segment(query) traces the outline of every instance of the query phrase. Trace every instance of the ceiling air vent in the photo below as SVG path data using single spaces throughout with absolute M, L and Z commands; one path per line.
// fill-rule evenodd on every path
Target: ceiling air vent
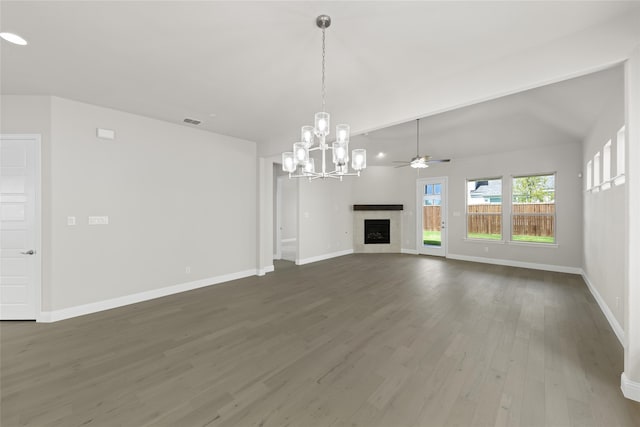
M 184 121 L 186 123 L 194 125 L 198 125 L 202 122 L 200 120 L 188 118 L 185 118 Z

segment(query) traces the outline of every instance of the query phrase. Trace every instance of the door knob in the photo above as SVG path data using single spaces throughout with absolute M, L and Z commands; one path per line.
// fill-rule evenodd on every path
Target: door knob
M 21 254 L 28 255 L 34 255 L 35 253 L 35 251 L 33 250 L 29 250 L 25 252 L 21 252 Z

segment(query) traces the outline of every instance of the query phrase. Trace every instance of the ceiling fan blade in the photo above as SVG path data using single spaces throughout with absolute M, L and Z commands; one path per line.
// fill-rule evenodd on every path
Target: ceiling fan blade
M 403 163 L 408 164 L 411 162 L 407 161 L 392 161 L 392 163 Z
M 399 168 L 406 167 L 411 165 L 411 163 L 404 163 L 406 164 L 403 164 L 399 165 L 393 167 L 395 168 Z
M 451 161 L 451 159 L 434 159 L 430 160 L 427 160 L 426 163 L 447 163 Z

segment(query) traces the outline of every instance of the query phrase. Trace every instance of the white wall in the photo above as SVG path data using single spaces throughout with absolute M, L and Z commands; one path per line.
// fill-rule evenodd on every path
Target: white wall
M 628 258 L 628 264 L 626 280 L 625 327 L 625 353 L 624 374 L 622 378 L 622 389 L 627 397 L 640 402 L 640 264 L 638 260 L 640 256 L 640 45 L 636 45 L 625 69 L 625 85 L 626 103 L 625 110 L 627 150 L 627 180 L 626 184 L 628 237 L 627 236 Z
M 415 194 L 415 181 L 411 187 L 411 180 L 419 176 L 417 171 L 409 167 L 399 168 L 372 166 L 363 171 L 360 177 L 353 181 L 353 204 L 402 204 L 404 209 L 401 213 L 402 229 L 402 238 L 401 245 L 402 249 L 412 251 L 416 249 L 415 222 L 416 199 Z
M 352 232 L 353 234 L 352 199 L 351 189 L 353 177 L 346 177 L 343 182 L 331 179 L 309 181 L 305 179 L 300 179 L 298 190 L 299 213 L 298 222 L 298 260 L 301 264 L 348 252 L 353 250 Z
M 503 153 L 474 158 L 453 160 L 450 166 L 448 188 L 449 193 L 448 220 L 448 252 L 452 255 L 457 255 L 532 263 L 562 267 L 579 268 L 581 264 L 582 236 L 581 220 L 582 216 L 582 201 L 581 180 L 577 177 L 581 170 L 581 147 L 579 143 L 571 142 L 566 144 L 550 147 L 534 148 L 528 150 Z M 556 172 L 556 208 L 557 214 L 556 246 L 504 243 L 480 242 L 465 240 L 466 230 L 466 180 L 487 177 L 503 177 L 503 200 L 509 197 L 510 180 L 512 176 Z M 504 222 L 503 236 L 510 236 L 508 216 Z
M 625 221 L 626 187 L 613 185 L 607 190 L 595 192 L 584 191 L 583 225 L 584 231 L 583 269 L 589 281 L 603 299 L 608 308 L 613 314 L 619 325 L 623 325 L 624 319 L 626 252 L 625 244 L 627 233 Z M 621 80 L 619 85 L 611 88 L 611 98 L 583 144 L 582 170 L 586 178 L 586 165 L 598 151 L 602 155 L 604 143 L 612 139 L 611 157 L 612 161 L 611 172 L 614 177 L 616 169 L 616 134 L 624 124 L 624 82 Z M 600 177 L 602 177 L 602 161 L 600 167 Z M 585 182 L 583 189 L 587 187 Z
M 436 165 L 418 172 L 410 168 L 368 168 L 354 185 L 354 203 L 402 203 L 406 206 L 403 218 L 403 249 L 415 249 L 417 226 L 415 219 L 416 199 L 415 190 L 417 178 L 448 176 L 448 252 L 451 257 L 457 256 L 538 264 L 557 267 L 561 270 L 567 267 L 569 271 L 577 270 L 581 267 L 582 239 L 582 203 L 581 180 L 577 177 L 581 170 L 581 147 L 579 143 L 570 141 L 566 144 L 471 158 L 455 159 L 447 165 Z M 508 197 L 507 186 L 512 175 L 556 172 L 557 228 L 557 246 L 466 241 L 465 210 L 466 179 L 502 176 L 505 186 L 503 197 Z M 508 236 L 509 230 L 505 228 L 504 235 Z
M 297 179 L 291 179 L 286 176 L 279 176 L 278 179 L 280 181 L 281 213 L 281 234 L 280 236 L 282 240 L 291 240 L 297 238 L 297 223 L 298 205 L 297 201 L 298 185 L 299 183 Z
M 39 133 L 45 130 L 38 123 L 50 121 L 50 156 L 43 156 L 43 170 L 50 170 L 43 189 L 43 200 L 50 200 L 50 212 L 42 212 L 51 221 L 43 226 L 43 235 L 51 240 L 50 247 L 42 249 L 51 260 L 51 269 L 42 275 L 49 289 L 49 298 L 44 298 L 43 311 L 54 311 L 123 297 L 179 284 L 239 273 L 248 274 L 256 272 L 256 170 L 245 166 L 256 162 L 256 148 L 254 143 L 60 98 L 50 98 L 50 120 L 46 110 L 25 111 L 31 97 L 3 97 L 3 132 Z M 95 138 L 97 126 L 115 130 L 117 139 L 110 141 Z M 88 215 L 109 215 L 109 226 L 88 226 Z M 67 216 L 76 216 L 78 225 L 66 226 Z M 187 266 L 192 270 L 188 275 L 184 270 Z M 32 121 L 24 118 L 37 115 Z

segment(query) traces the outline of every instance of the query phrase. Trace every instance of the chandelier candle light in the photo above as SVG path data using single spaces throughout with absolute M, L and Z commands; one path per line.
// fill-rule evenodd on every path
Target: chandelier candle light
M 322 31 L 322 111 L 315 114 L 314 126 L 302 126 L 301 131 L 301 141 L 293 144 L 293 151 L 282 153 L 282 167 L 284 171 L 289 173 L 290 178 L 306 177 L 310 180 L 321 178 L 333 178 L 342 180 L 342 176 L 360 176 L 360 171 L 366 168 L 366 149 L 353 149 L 351 156 L 351 167 L 356 172 L 349 172 L 348 164 L 349 160 L 349 147 L 350 127 L 346 124 L 340 124 L 336 126 L 336 139 L 331 144 L 327 143 L 327 137 L 330 132 L 330 114 L 325 109 L 326 88 L 325 83 L 325 30 L 331 25 L 331 18 L 326 15 L 321 15 L 316 18 L 316 24 Z M 310 152 L 321 151 L 321 170 L 316 172 L 315 159 L 310 157 Z M 332 159 L 335 169 L 327 172 L 327 161 L 326 156 L 327 150 L 332 150 Z M 319 145 L 314 146 L 316 138 Z

